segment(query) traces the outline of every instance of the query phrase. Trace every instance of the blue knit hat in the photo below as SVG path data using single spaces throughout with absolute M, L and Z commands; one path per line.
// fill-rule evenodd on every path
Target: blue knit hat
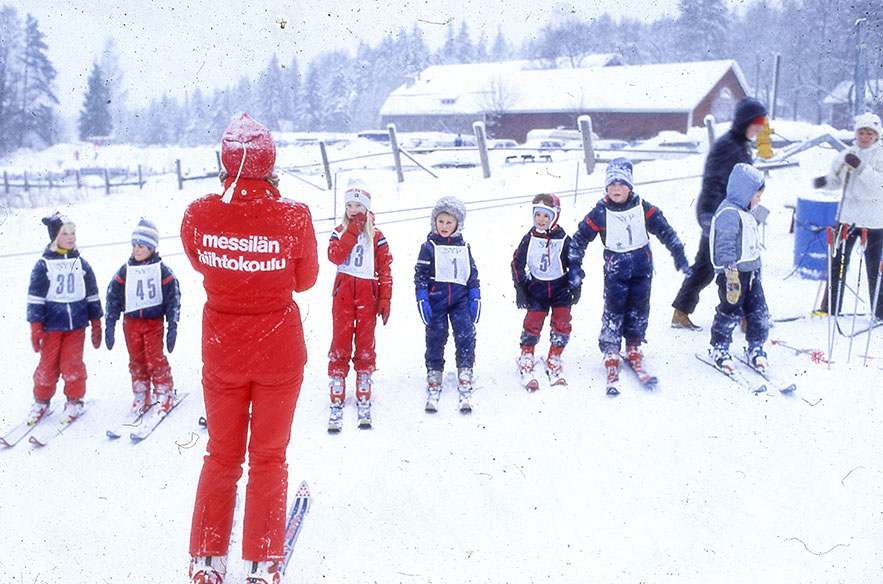
M 605 188 L 616 182 L 620 182 L 628 186 L 630 190 L 633 190 L 633 165 L 626 157 L 619 157 L 612 160 L 608 165 L 606 171 L 606 177 Z
M 156 225 L 151 221 L 145 218 L 142 218 L 132 234 L 131 244 L 140 244 L 149 248 L 152 252 L 157 248 L 159 241 L 159 234 Z

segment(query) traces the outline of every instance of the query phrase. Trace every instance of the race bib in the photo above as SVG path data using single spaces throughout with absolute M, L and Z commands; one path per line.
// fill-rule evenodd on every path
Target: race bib
M 471 272 L 468 247 L 464 245 L 460 246 L 438 245 L 433 242 L 434 247 L 435 271 L 434 277 L 436 282 L 454 283 L 466 286 Z
M 86 292 L 82 265 L 78 257 L 69 259 L 58 259 L 46 260 L 47 272 L 50 284 L 46 298 L 48 301 L 68 303 L 83 300 L 86 296 Z
M 563 247 L 564 239 L 549 240 L 545 238 L 531 237 L 527 252 L 527 266 L 532 277 L 544 281 L 556 280 L 564 275 L 564 269 L 561 260 L 561 252 Z
M 145 265 L 127 266 L 127 273 L 125 289 L 125 309 L 126 313 L 162 304 L 161 271 L 161 263 L 154 263 Z
M 605 245 L 608 250 L 616 252 L 626 252 L 641 248 L 649 243 L 649 237 L 646 229 L 643 206 L 638 205 L 624 211 L 614 211 L 607 208 L 606 215 L 606 222 L 607 232 Z
M 374 263 L 373 242 L 363 231 L 359 236 L 356 244 L 352 249 L 345 262 L 338 266 L 338 272 L 348 274 L 358 278 L 367 279 L 374 279 L 375 275 Z

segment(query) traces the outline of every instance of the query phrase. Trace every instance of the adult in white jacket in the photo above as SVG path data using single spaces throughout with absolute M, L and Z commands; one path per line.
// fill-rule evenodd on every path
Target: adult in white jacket
M 835 190 L 841 189 L 846 181 L 843 197 L 838 210 L 838 223 L 836 233 L 842 235 L 844 225 L 848 230 L 845 245 L 838 239 L 837 251 L 832 263 L 831 290 L 826 290 L 819 312 L 825 313 L 829 311 L 828 296 L 833 311 L 839 314 L 842 304 L 842 293 L 841 279 L 845 277 L 851 253 L 857 241 L 861 242 L 864 230 L 866 235 L 865 260 L 870 296 L 874 295 L 883 248 L 883 147 L 880 140 L 883 129 L 880 118 L 873 113 L 864 113 L 854 119 L 856 139 L 853 145 L 839 153 L 833 162 L 829 174 L 814 179 L 813 187 Z M 875 312 L 877 320 L 883 319 L 883 302 L 878 297 Z

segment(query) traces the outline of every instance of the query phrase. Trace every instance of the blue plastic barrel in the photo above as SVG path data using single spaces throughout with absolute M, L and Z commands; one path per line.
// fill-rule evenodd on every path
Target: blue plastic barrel
M 827 238 L 826 227 L 835 225 L 839 197 L 837 193 L 816 192 L 810 196 L 798 197 L 795 216 L 794 261 L 795 271 L 804 279 L 822 280 L 826 279 L 828 261 L 827 256 Z

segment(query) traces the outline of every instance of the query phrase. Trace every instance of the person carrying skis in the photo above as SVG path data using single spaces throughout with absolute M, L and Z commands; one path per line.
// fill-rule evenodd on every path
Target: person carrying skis
M 568 283 L 568 250 L 571 239 L 558 224 L 560 213 L 560 202 L 557 196 L 549 194 L 538 194 L 532 200 L 533 226 L 520 242 L 514 253 L 511 265 L 511 271 L 516 293 L 516 307 L 527 310 L 520 339 L 521 352 L 518 362 L 522 383 L 527 390 L 533 391 L 540 387 L 534 372 L 535 366 L 534 348 L 538 343 L 546 315 L 551 311 L 550 336 L 550 347 L 545 363 L 547 374 L 551 385 L 567 385 L 562 375 L 561 355 L 569 340 L 571 329 L 571 307 L 578 298 L 578 288 L 575 296 Z
M 67 399 L 62 412 L 63 419 L 74 420 L 83 413 L 87 374 L 83 356 L 86 326 L 91 324 L 91 341 L 96 350 L 101 344 L 101 319 L 103 315 L 96 277 L 89 263 L 80 254 L 76 246 L 77 236 L 74 221 L 57 212 L 41 220 L 47 226 L 50 241 L 31 273 L 27 302 L 27 319 L 31 327 L 31 340 L 34 351 L 40 354 L 39 363 L 33 375 L 35 401 L 27 418 L 28 424 L 36 424 L 46 413 L 60 377 L 64 379 L 64 393 Z
M 767 113 L 766 108 L 754 98 L 746 97 L 737 104 L 730 129 L 713 143 L 705 160 L 701 190 L 696 205 L 696 216 L 702 232 L 694 262 L 672 304 L 674 310 L 671 323 L 672 328 L 700 330 L 689 318 L 699 302 L 699 294 L 714 279 L 714 271 L 709 259 L 709 232 L 711 220 L 716 210 L 725 197 L 728 178 L 734 166 L 738 163 L 750 164 L 752 160 L 750 144 L 765 127 Z
M 757 370 L 765 372 L 769 365 L 763 346 L 767 339 L 769 327 L 769 313 L 762 285 L 761 272 L 761 241 L 757 222 L 751 212 L 759 203 L 765 187 L 764 174 L 749 164 L 738 163 L 734 168 L 728 180 L 726 198 L 719 206 L 712 220 L 709 237 L 711 262 L 717 274 L 716 279 L 720 301 L 716 310 L 711 331 L 711 345 L 708 355 L 718 368 L 729 374 L 733 374 L 734 364 L 729 350 L 732 339 L 732 331 L 744 317 L 746 323 L 745 333 L 748 346 L 745 351 L 746 361 Z
M 607 395 L 616 395 L 622 338 L 626 341 L 626 359 L 644 384 L 652 385 L 655 381 L 644 369 L 642 348 L 648 323 L 653 265 L 648 234 L 654 234 L 672 254 L 677 271 L 685 272 L 690 268 L 683 246 L 675 231 L 669 224 L 659 208 L 642 199 L 633 190 L 633 165 L 628 159 L 620 157 L 611 161 L 606 170 L 606 194 L 578 225 L 571 242 L 568 253 L 570 268 L 568 276 L 571 290 L 578 290 L 585 276 L 581 266 L 587 245 L 600 234 L 604 247 L 604 307 L 599 343 L 607 376 Z
M 156 251 L 159 241 L 159 233 L 155 224 L 146 218 L 142 218 L 131 235 L 132 253 L 127 263 L 120 267 L 108 286 L 106 295 L 105 344 L 110 351 L 115 343 L 115 326 L 120 314 L 124 313 L 123 330 L 129 357 L 129 370 L 131 375 L 134 398 L 131 410 L 132 416 L 140 416 L 155 403 L 162 410 L 168 412 L 174 403 L 175 393 L 170 365 L 163 351 L 164 318 L 168 323 L 166 345 L 170 354 L 175 347 L 180 309 L 180 290 L 178 280 Z M 154 394 L 151 399 L 151 384 Z
M 846 240 L 835 244 L 835 253 L 832 264 L 830 291 L 826 288 L 821 305 L 815 314 L 828 314 L 830 305 L 835 315 L 840 312 L 842 305 L 842 280 L 845 276 L 852 250 L 864 230 L 866 234 L 864 250 L 868 284 L 871 298 L 875 293 L 883 246 L 883 146 L 880 141 L 882 131 L 880 118 L 876 114 L 865 113 L 855 117 L 854 123 L 856 139 L 854 144 L 839 153 L 832 163 L 830 172 L 813 180 L 813 187 L 836 190 L 845 185 L 838 210 L 838 223 L 835 228 L 838 240 L 842 236 L 844 225 L 847 230 Z M 883 302 L 878 296 L 874 310 L 876 320 L 883 320 Z
M 345 196 L 345 212 L 341 224 L 332 231 L 328 248 L 328 259 L 338 267 L 333 287 L 332 316 L 333 330 L 329 358 L 328 372 L 330 379 L 331 411 L 328 428 L 330 432 L 340 432 L 345 398 L 345 380 L 348 373 L 351 359 L 356 373 L 356 399 L 360 427 L 372 427 L 370 409 L 376 357 L 374 336 L 377 317 L 386 325 L 389 317 L 392 288 L 391 264 L 393 260 L 386 238 L 374 224 L 374 215 L 370 212 L 372 196 L 364 181 L 355 178 L 350 180 Z
M 414 279 L 418 312 L 426 329 L 425 340 L 426 344 L 425 361 L 427 372 L 427 394 L 426 411 L 435 413 L 440 395 L 444 368 L 444 351 L 448 336 L 448 320 L 453 330 L 456 364 L 458 371 L 459 409 L 464 412 L 471 411 L 476 338 L 475 324 L 479 322 L 481 305 L 478 271 L 469 246 L 462 237 L 466 212 L 464 203 L 451 195 L 438 200 L 431 213 L 431 231 L 419 250 Z
M 202 275 L 206 296 L 202 325 L 202 381 L 208 433 L 207 451 L 196 491 L 189 546 L 191 583 L 215 584 L 224 582 L 238 483 L 247 451 L 250 474 L 246 488 L 242 540 L 242 558 L 249 564 L 247 580 L 253 584 L 277 582 L 283 561 L 288 477 L 286 453 L 307 357 L 301 315 L 291 293 L 307 291 L 315 284 L 319 270 L 316 238 L 308 206 L 280 196 L 274 171 L 276 149 L 268 129 L 244 112 L 235 117 L 222 135 L 221 151 L 223 195 L 209 194 L 194 201 L 186 208 L 181 227 L 181 240 L 185 252 L 194 269 Z

